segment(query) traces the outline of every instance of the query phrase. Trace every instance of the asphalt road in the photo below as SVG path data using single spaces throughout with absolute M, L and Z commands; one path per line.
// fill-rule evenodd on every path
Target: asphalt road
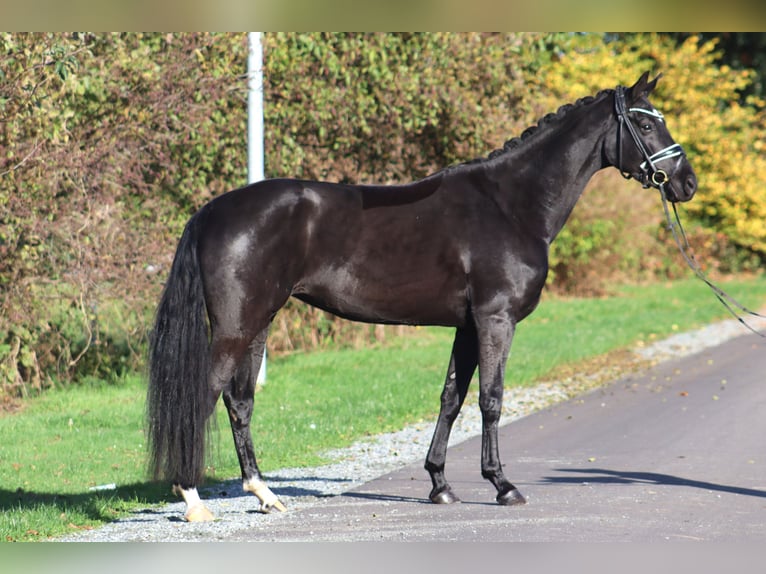
M 232 533 L 228 540 L 333 541 L 501 541 L 586 542 L 692 540 L 715 541 L 765 541 L 766 533 L 766 341 L 749 334 L 681 360 L 666 362 L 647 372 L 618 381 L 590 394 L 520 419 L 501 428 L 500 445 L 507 475 L 526 496 L 529 504 L 519 507 L 501 507 L 494 503 L 494 488 L 480 477 L 480 439 L 472 439 L 450 448 L 447 461 L 447 476 L 463 503 L 441 507 L 427 502 L 430 481 L 420 462 L 374 480 L 340 496 L 329 498 L 310 508 L 270 516 L 260 525 Z

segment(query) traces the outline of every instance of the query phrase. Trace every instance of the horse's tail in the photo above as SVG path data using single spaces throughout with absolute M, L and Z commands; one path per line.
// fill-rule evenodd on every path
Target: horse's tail
M 188 222 L 179 243 L 170 272 L 160 300 L 150 341 L 149 358 L 149 381 L 147 397 L 148 436 L 150 459 L 150 473 L 154 479 L 164 477 L 184 487 L 200 484 L 204 470 L 206 423 L 209 413 L 208 375 L 210 368 L 210 345 L 208 331 L 207 314 L 197 249 L 199 213 Z

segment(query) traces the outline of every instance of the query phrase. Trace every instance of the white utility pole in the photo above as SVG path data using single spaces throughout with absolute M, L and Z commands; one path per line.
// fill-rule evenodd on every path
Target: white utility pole
M 263 56 L 260 32 L 249 32 L 248 37 L 248 170 L 248 183 L 253 183 L 264 179 L 264 129 L 263 106 Z M 257 383 L 262 384 L 266 382 L 266 353 L 264 349 L 264 354 L 257 380 Z

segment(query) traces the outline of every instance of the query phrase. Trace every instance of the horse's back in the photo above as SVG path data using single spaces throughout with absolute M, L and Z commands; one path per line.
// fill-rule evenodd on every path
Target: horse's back
M 422 203 L 438 189 L 440 178 L 428 178 L 412 184 L 396 186 L 353 185 L 293 179 L 276 179 L 266 180 L 231 191 L 212 200 L 200 212 L 199 216 L 204 219 L 205 239 L 213 249 L 224 249 L 233 244 L 241 250 L 245 243 L 256 245 L 261 252 L 271 246 L 293 259 L 303 254 L 316 259 L 321 255 L 345 258 L 358 246 L 364 235 L 385 238 L 385 226 L 395 226 L 397 220 L 406 220 L 409 215 L 423 211 Z
M 287 179 L 266 180 L 219 196 L 201 210 L 205 231 L 200 250 L 209 286 L 226 285 L 230 293 L 265 298 L 269 306 L 281 306 L 290 294 L 344 317 L 363 321 L 405 323 L 422 322 L 453 323 L 461 319 L 466 277 L 459 248 L 444 219 L 447 213 L 457 211 L 445 205 L 438 193 L 441 177 L 433 177 L 403 186 L 362 186 Z M 427 306 L 439 300 L 445 309 L 428 313 Z

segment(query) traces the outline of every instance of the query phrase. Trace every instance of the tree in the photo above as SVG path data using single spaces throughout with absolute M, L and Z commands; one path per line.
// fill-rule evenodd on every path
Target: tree
M 5 34 L 0 34 L 0 385 L 9 393 L 22 394 L 48 385 L 91 377 L 114 377 L 141 366 L 146 332 L 181 229 L 192 213 L 211 198 L 246 183 L 246 36 L 242 34 Z M 655 99 L 700 175 L 700 193 L 687 209 L 702 224 L 693 237 L 723 239 L 746 257 L 766 254 L 764 204 L 763 107 L 757 98 L 739 99 L 754 82 L 755 72 L 719 65 L 721 50 L 695 36 L 683 40 L 655 34 L 612 36 L 589 34 L 331 34 L 265 34 L 266 176 L 388 183 L 412 180 L 453 163 L 486 155 L 560 105 L 621 82 L 631 82 L 647 69 L 666 72 Z M 567 290 L 603 281 L 603 269 L 632 278 L 667 272 L 667 267 L 651 263 L 665 257 L 656 242 L 637 241 L 633 219 L 641 217 L 657 236 L 657 217 L 635 204 L 635 186 L 625 186 L 616 175 L 596 178 L 604 193 L 587 194 L 552 251 L 556 285 Z M 347 323 L 297 304 L 279 315 L 269 343 L 271 351 L 370 341 L 378 331 Z
M 754 80 L 741 92 L 744 99 L 751 94 L 760 98 L 766 97 L 766 33 L 760 32 L 708 32 L 696 34 L 702 42 L 714 42 L 720 54 L 715 62 L 719 65 L 727 65 L 735 70 L 751 70 L 755 72 Z M 670 34 L 680 45 L 695 34 L 687 33 L 672 33 Z

